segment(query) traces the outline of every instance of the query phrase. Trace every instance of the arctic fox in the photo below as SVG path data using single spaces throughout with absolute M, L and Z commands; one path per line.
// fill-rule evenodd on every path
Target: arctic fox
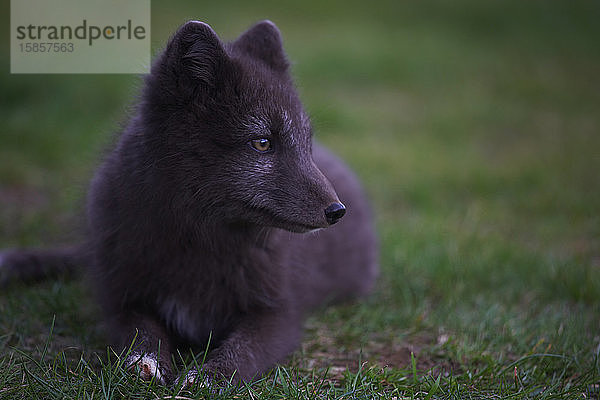
M 191 385 L 201 373 L 208 380 L 233 377 L 237 381 L 254 379 L 290 354 L 299 344 L 304 313 L 321 304 L 366 295 L 372 288 L 378 272 L 377 246 L 370 209 L 357 179 L 339 159 L 313 141 L 311 124 L 294 88 L 278 28 L 270 21 L 259 22 L 231 43 L 224 43 L 206 23 L 191 21 L 181 26 L 152 64 L 137 107 L 114 147 L 93 176 L 87 199 L 87 234 L 81 245 L 59 250 L 10 250 L 0 254 L 0 275 L 5 282 L 14 279 L 32 279 L 85 264 L 116 346 L 128 347 L 135 338 L 135 347 L 127 362 L 142 378 L 173 382 L 171 356 L 176 349 L 202 349 L 210 339 L 210 353 L 200 371 L 193 370 L 180 379 Z

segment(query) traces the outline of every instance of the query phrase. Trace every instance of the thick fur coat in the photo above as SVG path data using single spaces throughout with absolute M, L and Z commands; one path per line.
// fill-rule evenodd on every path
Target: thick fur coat
M 377 273 L 377 246 L 369 207 L 357 179 L 339 159 L 313 141 L 311 124 L 295 90 L 278 28 L 268 20 L 257 24 L 230 43 L 223 43 L 207 24 L 190 20 L 175 33 L 146 76 L 140 102 L 114 148 L 97 171 L 91 183 L 87 204 L 88 236 L 83 246 L 57 254 L 21 251 L 3 253 L 0 269 L 5 275 L 24 276 L 33 269 L 66 268 L 73 259 L 89 264 L 90 276 L 116 344 L 127 348 L 135 338 L 134 351 L 127 362 L 144 378 L 155 377 L 166 384 L 175 378 L 171 372 L 171 354 L 178 348 L 202 349 L 211 337 L 209 357 L 200 371 L 191 371 L 185 378 L 187 383 L 193 383 L 201 371 L 209 380 L 233 376 L 235 380 L 251 380 L 283 359 L 299 345 L 304 313 L 323 303 L 365 295 L 372 289 Z

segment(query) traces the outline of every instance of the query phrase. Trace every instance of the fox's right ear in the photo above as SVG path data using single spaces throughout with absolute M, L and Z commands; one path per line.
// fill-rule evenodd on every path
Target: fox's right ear
M 241 35 L 233 44 L 236 48 L 245 53 L 262 61 L 273 70 L 284 73 L 288 70 L 289 64 L 284 50 L 280 31 L 274 23 L 268 20 L 264 20 L 256 24 Z
M 169 42 L 165 51 L 165 62 L 168 68 L 167 73 L 175 73 L 176 76 L 188 76 L 193 82 L 211 87 L 215 86 L 218 74 L 222 69 L 228 58 L 223 46 L 217 35 L 214 31 L 208 24 L 197 21 L 189 21 L 178 29 Z

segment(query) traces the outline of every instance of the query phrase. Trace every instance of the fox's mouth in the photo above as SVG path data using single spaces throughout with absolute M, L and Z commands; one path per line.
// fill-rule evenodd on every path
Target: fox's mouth
M 293 232 L 298 233 L 304 233 L 324 228 L 327 226 L 322 226 L 307 224 L 301 222 L 289 220 L 282 218 L 273 215 L 274 226 L 280 228 Z
M 265 208 L 256 208 L 260 214 L 268 216 L 269 217 L 265 218 L 264 225 L 272 226 L 278 228 L 284 229 L 292 232 L 299 233 L 305 233 L 317 230 L 330 226 L 324 220 L 322 225 L 309 224 L 295 220 L 284 218 L 270 210 Z
M 301 224 L 299 225 L 295 225 L 292 227 L 289 225 L 284 228 L 285 229 L 292 232 L 299 233 L 306 233 L 319 230 L 325 228 L 321 226 L 312 226 Z

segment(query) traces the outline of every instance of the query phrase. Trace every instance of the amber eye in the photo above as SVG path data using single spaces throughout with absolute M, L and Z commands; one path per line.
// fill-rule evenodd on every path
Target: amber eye
M 262 139 L 258 139 L 252 140 L 250 141 L 250 145 L 256 150 L 260 152 L 266 152 L 270 150 L 271 150 L 271 142 L 269 139 L 265 138 L 260 138 Z

